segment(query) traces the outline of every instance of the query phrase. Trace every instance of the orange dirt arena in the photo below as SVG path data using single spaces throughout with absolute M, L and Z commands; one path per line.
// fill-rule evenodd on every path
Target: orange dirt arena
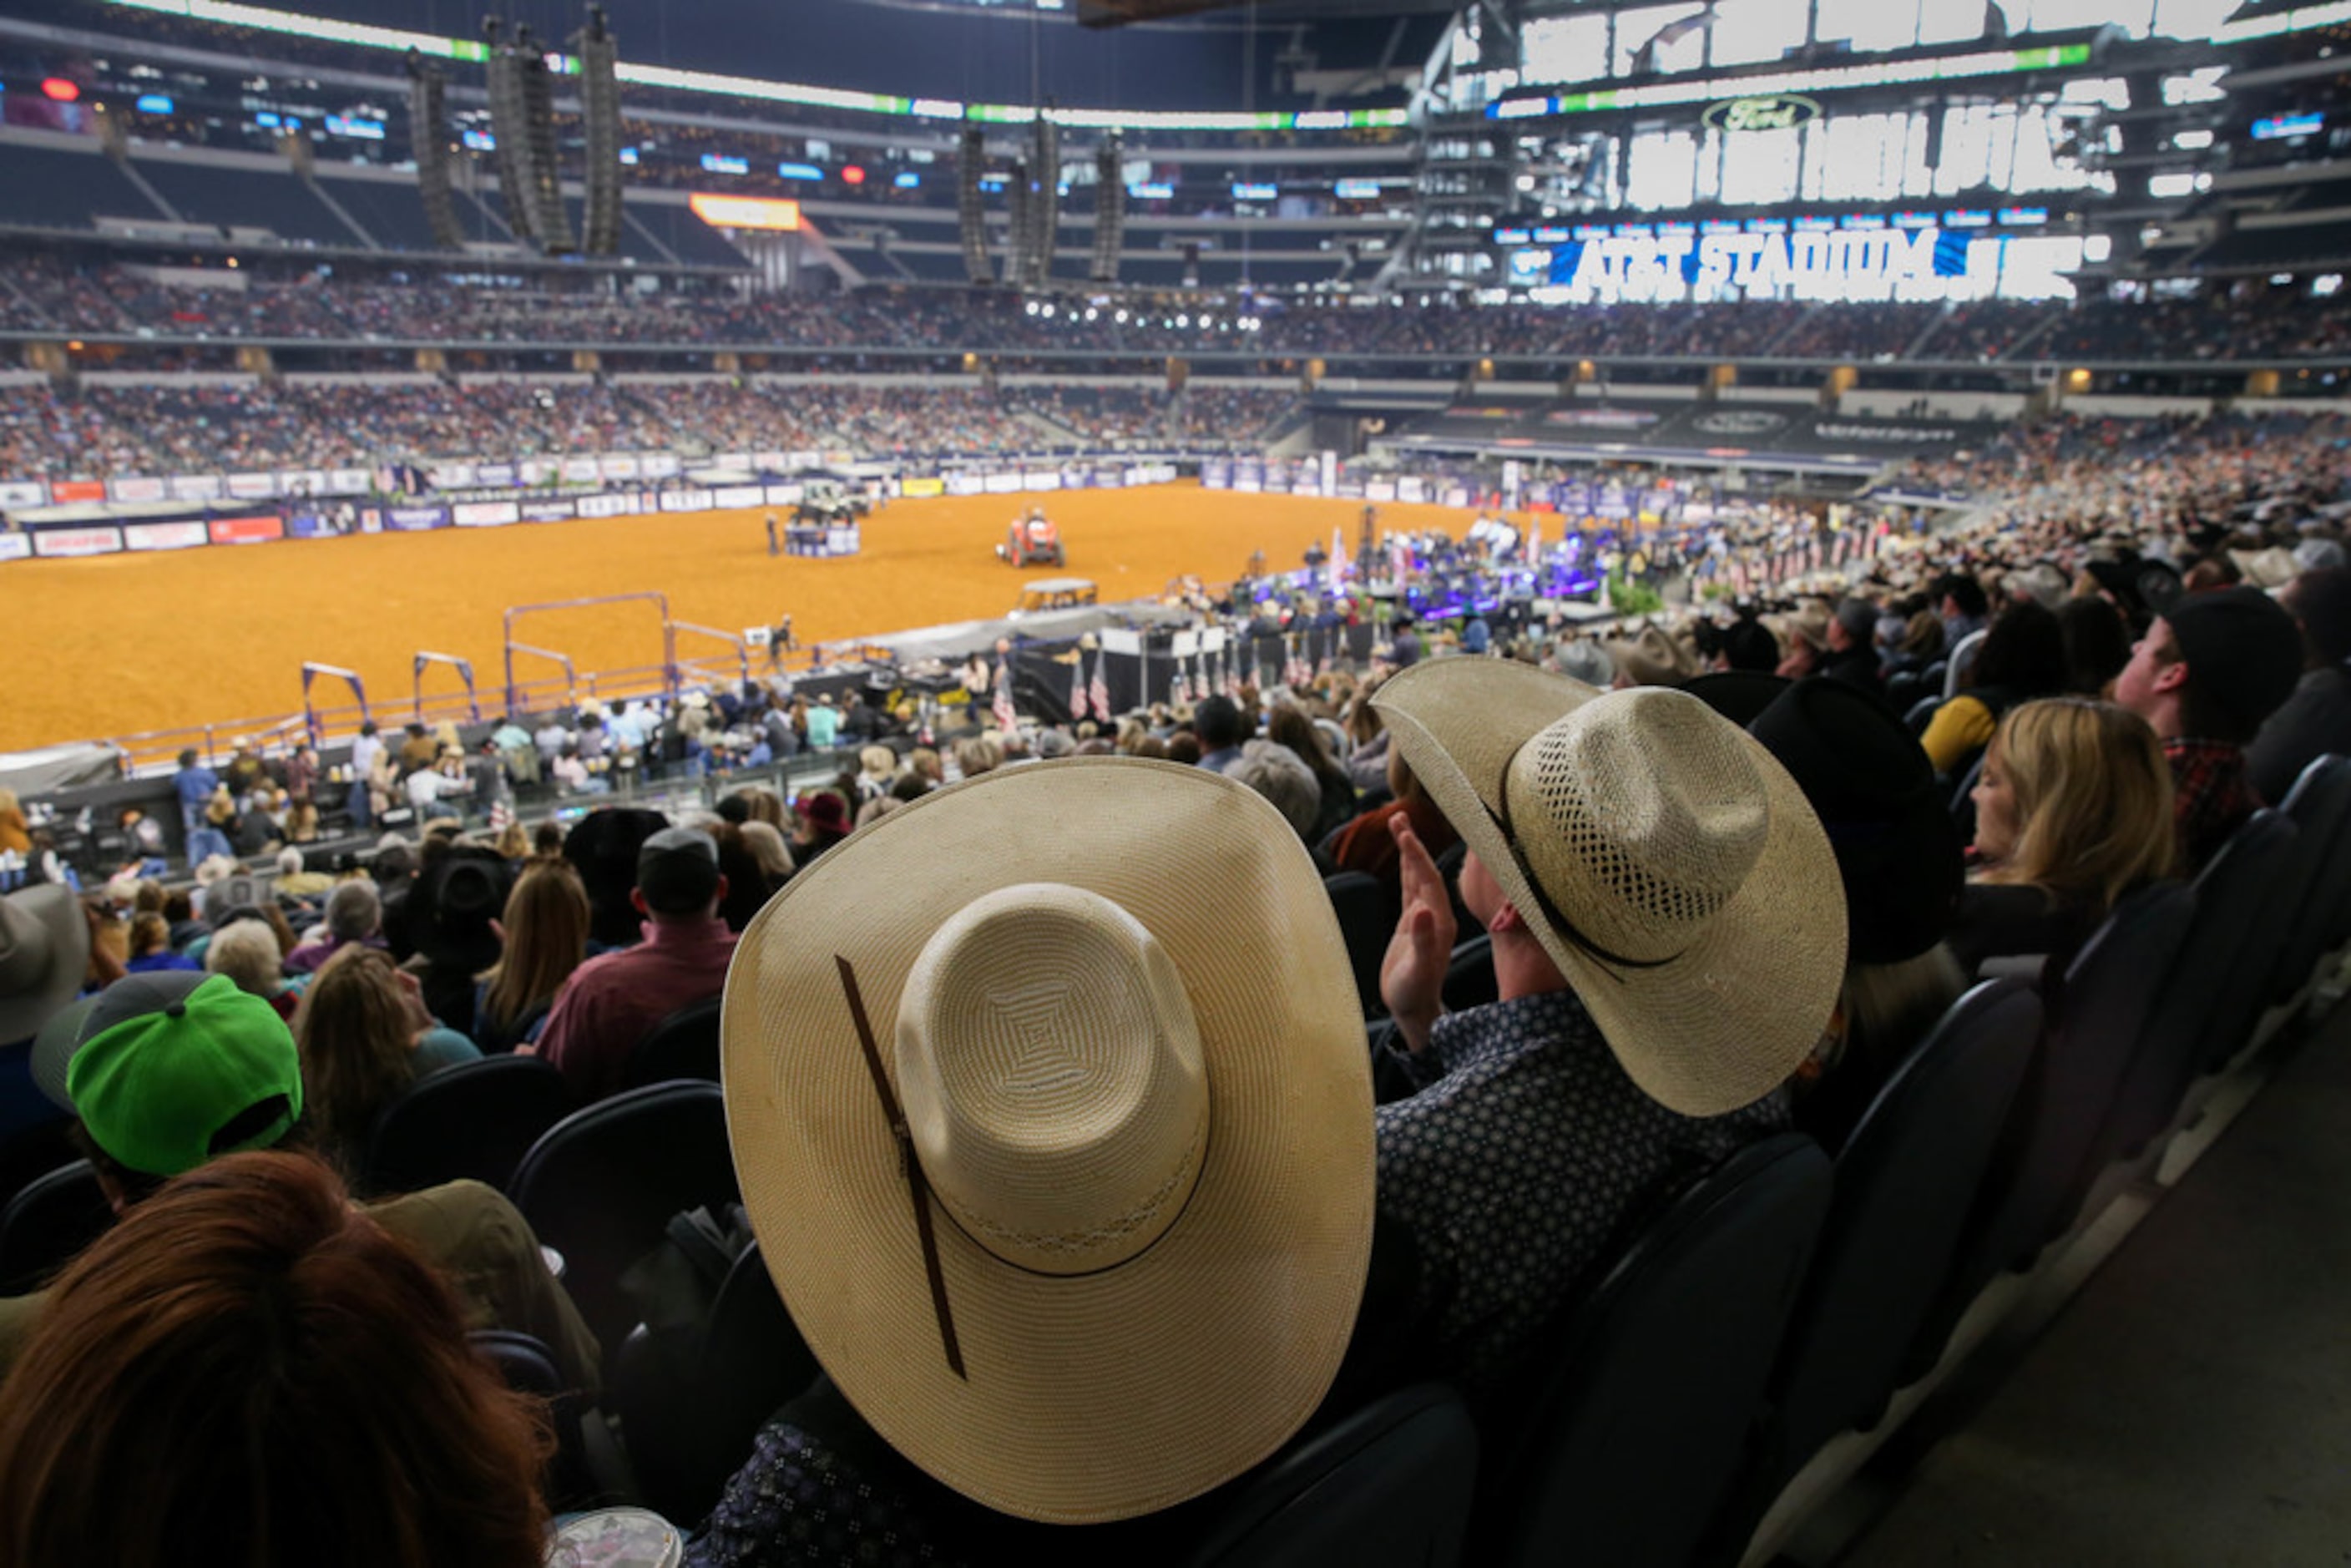
M 405 716 L 414 653 L 424 649 L 472 660 L 486 712 L 502 700 L 502 613 L 508 606 L 655 590 L 667 594 L 673 618 L 737 632 L 791 614 L 803 644 L 1001 615 L 1017 602 L 1022 575 L 994 558 L 1008 520 L 1035 500 L 1060 524 L 1071 574 L 1097 581 L 1104 602 L 1154 596 L 1180 574 L 1229 581 L 1260 549 L 1272 570 L 1295 569 L 1311 541 L 1355 547 L 1361 501 L 1207 492 L 1189 483 L 1132 490 L 896 500 L 867 518 L 862 556 L 836 560 L 768 556 L 762 510 L 665 515 L 10 563 L 0 570 L 8 695 L 0 705 L 0 750 L 298 712 L 301 663 L 311 660 L 357 670 L 379 715 Z M 517 628 L 519 640 L 569 653 L 580 672 L 659 664 L 660 630 L 647 604 L 537 614 Z M 1382 505 L 1384 527 L 1458 532 L 1466 515 L 1436 506 Z M 680 656 L 709 654 L 717 645 L 681 633 Z M 552 665 L 518 661 L 518 679 L 546 680 Z M 429 692 L 455 685 L 447 671 L 427 673 Z M 321 705 L 341 706 L 347 695 L 321 686 Z

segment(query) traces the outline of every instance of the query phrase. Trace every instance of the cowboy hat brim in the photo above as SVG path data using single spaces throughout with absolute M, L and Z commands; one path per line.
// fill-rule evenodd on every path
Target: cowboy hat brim
M 1442 813 L 1485 865 L 1580 998 L 1628 1076 L 1653 1100 L 1684 1115 L 1712 1117 L 1749 1104 L 1780 1086 L 1817 1046 L 1833 1009 L 1845 964 L 1847 918 L 1837 864 L 1826 835 L 1798 786 L 1776 758 L 1740 730 L 1767 795 L 1767 829 L 1761 852 L 1739 890 L 1673 960 L 1645 968 L 1618 967 L 1586 953 L 1541 914 L 1543 902 L 1503 829 L 1505 780 L 1520 747 L 1551 725 L 1593 702 L 1630 698 L 1631 693 L 1604 694 L 1532 667 L 1506 662 L 1461 660 L 1416 666 L 1390 678 L 1374 700 L 1410 766 Z M 1702 703 L 1687 694 L 1649 690 L 1647 697 Z
M 61 883 L 40 883 L 6 895 L 13 908 L 37 921 L 47 937 L 47 956 L 44 967 L 15 993 L 0 999 L 0 1040 L 20 1040 L 34 1036 L 49 1018 L 75 999 L 88 971 L 90 936 L 89 925 L 74 890 Z
M 791 880 L 742 934 L 721 1010 L 728 1128 L 745 1202 L 779 1291 L 814 1355 L 859 1412 L 896 1451 L 950 1488 L 1002 1513 L 1069 1524 L 1151 1513 L 1212 1489 L 1270 1455 L 1298 1430 L 1327 1392 L 1351 1338 L 1368 1264 L 1375 1179 L 1368 1053 L 1345 948 L 1314 867 L 1288 823 L 1255 791 L 1198 768 L 1125 758 L 1076 758 L 1003 770 L 935 792 L 862 830 Z M 948 1367 L 899 1150 L 862 1052 L 838 963 L 848 960 L 893 1081 L 899 999 L 924 945 L 947 917 L 986 894 L 1039 881 L 1082 888 L 1114 902 L 1149 929 L 1180 975 L 1200 1037 L 1212 1117 L 1199 1178 L 1180 1216 L 1139 1256 L 1092 1274 L 1055 1277 L 1008 1264 L 931 1204 L 943 1283 L 967 1375 Z

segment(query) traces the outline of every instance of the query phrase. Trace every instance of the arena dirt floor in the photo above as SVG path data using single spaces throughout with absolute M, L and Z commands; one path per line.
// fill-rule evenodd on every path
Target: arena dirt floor
M 1227 582 L 1261 549 L 1271 570 L 1295 569 L 1311 541 L 1356 547 L 1360 501 L 1210 492 L 1181 484 L 1134 490 L 1073 492 L 1043 499 L 1069 553 L 1065 571 L 1012 570 L 993 556 L 1009 521 L 1033 497 L 898 500 L 867 519 L 862 556 L 836 560 L 768 557 L 762 510 L 653 516 L 12 563 L 0 570 L 0 664 L 10 672 L 0 710 L 0 750 L 298 713 L 301 666 L 306 659 L 357 670 L 379 716 L 407 716 L 414 653 L 425 649 L 472 660 L 486 712 L 502 701 L 502 614 L 508 606 L 656 590 L 667 594 L 673 618 L 736 632 L 791 613 L 801 643 L 830 642 L 1002 614 L 1016 604 L 1022 579 L 1065 574 L 1095 580 L 1105 602 L 1155 596 L 1180 574 Z M 659 664 L 658 617 L 642 603 L 532 615 L 517 627 L 517 640 L 568 653 L 580 673 Z M 1380 507 L 1384 527 L 1458 532 L 1468 519 L 1458 509 L 1398 504 Z M 682 658 L 725 652 L 711 641 L 681 635 Z M 546 679 L 554 665 L 518 660 L 518 679 Z M 453 689 L 455 676 L 441 670 L 426 675 L 427 693 Z M 348 702 L 341 689 L 320 688 L 322 706 Z

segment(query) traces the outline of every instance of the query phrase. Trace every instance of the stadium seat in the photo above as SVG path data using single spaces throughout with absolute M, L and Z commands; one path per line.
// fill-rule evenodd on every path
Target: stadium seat
M 2038 1039 L 2043 1011 L 2038 996 L 2020 980 L 1980 984 L 1958 1000 L 1879 1092 L 1835 1158 L 1834 1199 L 1770 1389 L 1753 1482 L 1725 1521 L 1726 1546 L 1740 1546 L 1778 1490 L 1828 1439 L 1848 1427 L 1868 1428 L 1881 1416 L 1913 1336 L 1943 1283 L 1979 1185 Z
M 76 1160 L 26 1184 L 0 1213 L 0 1295 L 24 1294 L 37 1289 L 113 1224 L 114 1213 L 89 1160 Z
M 370 1192 L 406 1192 L 469 1177 L 506 1190 L 522 1157 L 538 1138 L 572 1109 L 573 1097 L 568 1083 L 551 1064 L 535 1056 L 500 1055 L 444 1070 L 421 1081 L 381 1112 L 370 1139 L 360 1186 Z
M 1904 708 L 1904 723 L 1913 736 L 1923 736 L 1935 713 L 1943 706 L 1943 699 L 1938 695 L 1929 695 L 1907 704 Z M 1893 690 L 1889 685 L 1889 697 Z
M 2294 913 L 2283 928 L 2266 1000 L 2283 1003 L 2301 992 L 2320 956 L 2326 950 L 2332 906 L 2345 896 L 2338 878 L 2351 855 L 2351 761 L 2330 756 L 2314 759 L 2299 778 L 2282 808 L 2298 828 L 2296 860 L 2304 870 L 2300 896 L 2292 902 Z
M 542 1243 L 558 1250 L 567 1261 L 564 1282 L 592 1332 L 608 1346 L 620 1346 L 639 1316 L 620 1281 L 632 1263 L 661 1243 L 670 1217 L 695 1207 L 735 1203 L 739 1192 L 726 1134 L 723 1094 L 715 1083 L 676 1081 L 629 1091 L 572 1113 L 549 1130 L 527 1153 L 514 1175 L 511 1196 Z
M 622 1082 L 629 1088 L 677 1080 L 720 1081 L 719 1034 L 720 997 L 715 996 L 687 1004 L 659 1021 L 632 1050 L 625 1065 Z
M 2080 1195 L 2075 1181 L 2158 999 L 2158 979 L 2169 970 L 2193 916 L 2194 894 L 2179 883 L 2164 882 L 2128 896 L 2076 956 L 2065 974 L 2054 1017 L 2016 1098 L 1941 1296 L 1912 1347 L 1905 1376 L 1919 1375 L 1938 1359 L 1945 1342 L 1974 1296 L 2003 1270 L 2028 1269 L 2047 1243 L 2064 1231 L 2075 1217 L 2068 1202 Z
M 1352 1568 L 1441 1568 L 1459 1561 L 1478 1473 L 1478 1433 L 1459 1398 L 1442 1385 L 1423 1384 L 1391 1394 L 1286 1449 L 1257 1470 L 1169 1522 L 1181 1531 L 1197 1521 L 1198 1542 L 1179 1560 L 1196 1568 L 1262 1568 L 1311 1563 L 1343 1563 Z
M 1472 1561 L 1526 1568 L 1568 1563 L 1664 1568 L 1688 1561 L 1744 1466 L 1752 1423 L 1831 1199 L 1831 1165 L 1810 1138 L 1788 1133 L 1742 1149 L 1686 1192 L 1632 1246 L 1571 1322 L 1513 1441 L 1489 1441 L 1493 1461 L 1483 1481 Z
M 1379 972 L 1385 950 L 1394 935 L 1399 913 L 1397 897 L 1376 879 L 1364 873 L 1344 872 L 1324 878 L 1324 885 L 1346 946 L 1365 1018 L 1376 1017 L 1384 1009 L 1379 991 Z
M 475 1354 L 490 1364 L 508 1388 L 544 1402 L 557 1448 L 544 1484 L 551 1510 L 574 1511 L 621 1502 L 624 1497 L 612 1483 L 596 1480 L 578 1391 L 569 1388 L 547 1344 L 532 1335 L 511 1330 L 489 1329 L 471 1331 L 466 1337 Z
M 2105 1124 L 2093 1143 L 2075 1185 L 2084 1194 L 2109 1160 L 2137 1154 L 2172 1121 L 2200 1059 L 2217 1051 L 2224 1059 L 2236 1049 L 2212 1039 L 2227 977 L 2238 967 L 2253 967 L 2272 948 L 2252 946 L 2263 906 L 2290 877 L 2297 829 L 2281 811 L 2264 809 L 2241 827 L 2196 879 L 2196 915 L 2162 988 L 2139 1046 L 2126 1069 Z
M 758 1429 L 774 1412 L 806 1389 L 820 1371 L 782 1302 L 756 1243 L 737 1259 L 712 1303 L 689 1374 L 670 1380 L 640 1375 L 615 1388 L 615 1406 L 628 1434 L 635 1475 L 648 1504 L 673 1520 L 700 1520 L 713 1508 L 728 1479 L 750 1452 Z

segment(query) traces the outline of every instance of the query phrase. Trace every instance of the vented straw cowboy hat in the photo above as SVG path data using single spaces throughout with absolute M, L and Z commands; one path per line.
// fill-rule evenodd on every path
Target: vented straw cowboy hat
M 1078 758 L 997 772 L 938 791 L 860 831 L 789 883 L 742 935 L 723 1000 L 724 1080 L 730 1136 L 746 1203 L 779 1291 L 813 1353 L 852 1405 L 893 1448 L 946 1485 L 999 1512 L 1076 1524 L 1144 1515 L 1210 1490 L 1270 1455 L 1296 1431 L 1324 1396 L 1348 1344 L 1368 1267 L 1375 1166 L 1368 1055 L 1345 948 L 1314 867 L 1288 822 L 1251 789 L 1197 768 L 1133 759 Z
M 1393 675 L 1374 700 L 1412 769 L 1565 976 L 1631 1079 L 1655 1100 L 1685 1115 L 1716 1115 L 1750 1103 L 1782 1083 L 1818 1043 L 1843 978 L 1848 923 L 1836 861 L 1824 831 L 1789 772 L 1751 737 L 1685 691 L 1646 687 L 1608 694 L 1513 662 L 1458 659 Z

